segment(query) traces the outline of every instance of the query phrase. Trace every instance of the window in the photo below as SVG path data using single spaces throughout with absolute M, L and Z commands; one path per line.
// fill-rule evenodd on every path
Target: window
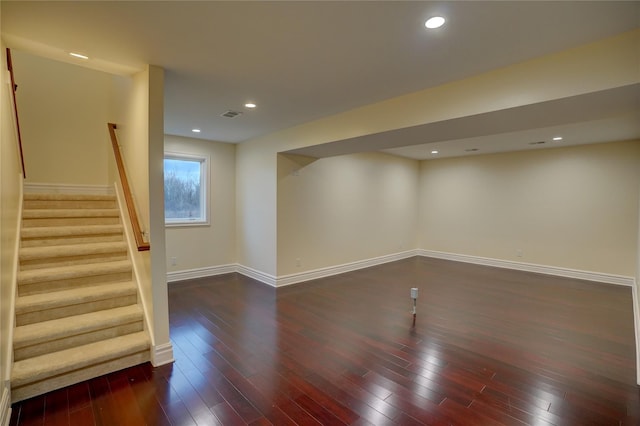
M 173 153 L 165 153 L 164 160 L 164 175 L 165 221 L 166 225 L 199 225 L 208 224 L 207 187 L 207 157 Z

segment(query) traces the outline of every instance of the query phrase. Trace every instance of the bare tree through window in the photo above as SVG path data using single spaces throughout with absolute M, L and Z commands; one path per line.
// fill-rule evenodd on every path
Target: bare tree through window
M 203 189 L 204 160 L 183 158 L 165 157 L 164 164 L 165 219 L 167 223 L 176 222 L 181 222 L 202 221 L 206 220 L 205 215 Z

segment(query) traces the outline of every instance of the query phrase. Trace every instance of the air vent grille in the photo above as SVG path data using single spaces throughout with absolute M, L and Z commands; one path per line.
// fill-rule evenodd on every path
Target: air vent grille
M 223 117 L 230 118 L 234 118 L 242 114 L 242 112 L 229 110 L 220 115 Z
M 545 144 L 545 141 L 538 141 L 534 142 L 529 142 L 529 145 L 536 145 Z

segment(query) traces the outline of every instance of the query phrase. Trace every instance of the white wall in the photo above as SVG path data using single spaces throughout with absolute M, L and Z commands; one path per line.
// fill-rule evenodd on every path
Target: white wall
M 640 177 L 640 140 L 613 143 L 426 161 L 422 162 L 420 174 L 420 247 L 429 250 L 529 263 L 632 277 L 636 273 L 638 221 L 638 196 Z M 517 255 L 520 248 L 523 256 Z
M 304 157 L 284 155 L 278 156 L 278 276 L 285 275 L 379 257 L 416 248 L 415 230 L 417 225 L 418 161 L 377 153 L 363 153 L 315 160 Z
M 165 135 L 165 152 L 170 152 L 206 156 L 209 161 L 208 197 L 209 211 L 209 224 L 201 226 L 182 226 L 166 228 L 166 251 L 167 271 L 172 272 L 232 264 L 236 263 L 235 238 L 235 145 L 224 143 L 170 135 Z M 172 265 L 171 258 L 176 258 L 176 264 Z
M 27 183 L 47 183 L 103 185 L 108 184 L 108 156 L 109 142 L 106 124 L 108 116 L 108 102 L 111 78 L 109 74 L 13 50 L 12 55 L 16 80 L 18 86 L 17 97 L 25 158 Z
M 2 127 L 0 134 L 0 284 L 0 423 L 8 413 L 2 411 L 8 408 L 8 404 L 10 400 L 10 374 L 12 363 L 12 348 L 11 335 L 13 324 L 13 305 L 15 289 L 15 283 L 16 252 L 18 235 L 19 211 L 22 182 L 22 174 L 17 145 L 17 137 L 11 93 L 11 87 L 5 52 L 5 46 L 3 42 L 0 47 L 0 54 L 2 58 L 0 93 L 0 122 Z

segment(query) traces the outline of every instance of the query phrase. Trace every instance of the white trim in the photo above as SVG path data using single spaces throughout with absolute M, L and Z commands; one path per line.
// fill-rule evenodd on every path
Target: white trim
M 560 267 L 534 264 L 482 257 L 429 250 L 419 249 L 417 253 L 421 256 L 462 262 L 509 269 L 564 277 L 605 283 L 626 286 L 634 286 L 634 278 L 632 277 L 588 271 L 578 270 Z
M 10 420 L 11 414 L 11 403 L 10 390 L 8 385 L 3 385 L 2 394 L 0 398 L 0 426 L 8 426 Z
M 38 183 L 24 183 L 24 193 L 49 193 L 72 194 L 108 195 L 113 195 L 114 192 L 112 187 L 108 185 L 95 185 L 73 184 L 60 184 Z
M 164 151 L 163 160 L 170 159 L 172 160 L 198 162 L 201 164 L 200 169 L 200 200 L 202 207 L 203 218 L 195 220 L 189 220 L 184 218 L 174 219 L 167 219 L 165 214 L 165 227 L 181 227 L 206 226 L 210 226 L 210 184 L 210 156 L 207 154 L 202 154 L 184 153 L 172 151 Z
M 224 265 L 207 267 L 183 270 L 167 272 L 167 282 L 176 282 L 193 279 L 225 274 L 238 272 L 238 264 L 228 264 Z
M 640 386 L 640 312 L 638 303 L 639 303 L 638 299 L 637 288 L 638 282 L 635 282 L 632 288 L 632 301 L 633 305 L 634 327 L 635 334 L 636 352 L 636 383 Z
M 152 319 L 150 316 L 150 311 L 146 305 L 141 286 L 141 273 L 138 267 L 138 263 L 142 261 L 140 258 L 140 254 L 137 250 L 137 245 L 133 236 L 133 232 L 131 228 L 131 224 L 129 220 L 123 220 L 129 216 L 125 216 L 125 207 L 120 182 L 121 181 L 114 182 L 114 190 L 124 231 L 125 237 L 128 247 L 129 257 L 132 265 L 133 273 L 133 279 L 137 289 L 138 299 L 142 307 L 145 320 L 146 329 L 151 340 L 151 345 L 154 346 L 154 332 Z
M 154 367 L 157 367 L 174 362 L 173 350 L 171 342 L 162 344 L 151 347 L 151 362 Z
M 275 287 L 277 286 L 277 277 L 275 276 L 243 265 L 237 264 L 236 269 L 237 267 L 236 273 L 237 272 L 248 277 L 259 281 L 270 286 Z
M 310 280 L 322 278 L 382 264 L 412 257 L 417 255 L 417 250 L 406 251 L 358 261 L 292 274 L 277 277 L 273 275 L 239 264 L 231 264 L 177 271 L 167 273 L 167 282 L 177 282 L 197 278 L 201 278 L 235 272 L 256 280 L 273 287 L 280 287 L 294 284 Z
M 14 258 L 11 282 L 12 284 L 12 292 L 9 307 L 10 312 L 9 319 L 7 340 L 10 344 L 7 349 L 8 353 L 5 354 L 8 361 L 6 365 L 5 377 L 10 378 L 14 362 L 13 351 L 13 343 L 15 327 L 15 305 L 18 293 L 18 285 L 17 281 L 19 266 L 19 254 L 21 238 L 22 221 L 24 194 L 24 185 L 22 182 L 19 186 L 19 196 L 18 211 L 17 226 L 14 247 Z M 22 181 L 22 174 L 20 174 L 21 183 Z
M 276 287 L 286 286 L 310 280 L 318 279 L 357 270 L 408 258 L 413 257 L 417 255 L 416 250 L 406 251 L 358 261 L 343 264 L 335 266 L 326 267 L 299 273 L 291 274 L 277 277 L 276 282 Z

